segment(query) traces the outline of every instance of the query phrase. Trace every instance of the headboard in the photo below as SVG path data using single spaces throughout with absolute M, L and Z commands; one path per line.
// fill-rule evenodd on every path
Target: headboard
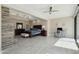
M 34 25 L 33 28 L 42 29 L 42 25 Z

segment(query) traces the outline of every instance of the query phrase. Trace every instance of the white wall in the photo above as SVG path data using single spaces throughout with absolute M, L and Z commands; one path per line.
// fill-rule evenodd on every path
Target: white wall
M 62 27 L 65 33 L 65 37 L 73 37 L 74 35 L 74 19 L 71 17 L 66 17 L 62 18 L 49 20 L 48 25 L 49 31 L 48 29 L 48 34 L 49 36 L 53 36 L 54 34 L 54 32 L 56 32 L 57 27 Z

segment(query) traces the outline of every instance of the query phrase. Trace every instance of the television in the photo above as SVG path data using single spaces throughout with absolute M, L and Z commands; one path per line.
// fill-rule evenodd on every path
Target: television
M 56 29 L 62 31 L 62 28 L 58 28 Z

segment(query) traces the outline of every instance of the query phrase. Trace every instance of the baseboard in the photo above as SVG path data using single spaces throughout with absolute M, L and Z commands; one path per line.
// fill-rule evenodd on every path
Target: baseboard
M 74 38 L 74 36 L 72 35 L 65 35 L 65 36 L 61 38 Z M 46 36 L 50 37 L 54 37 L 54 34 L 51 33 Z M 78 35 L 78 37 L 79 37 L 79 36 Z

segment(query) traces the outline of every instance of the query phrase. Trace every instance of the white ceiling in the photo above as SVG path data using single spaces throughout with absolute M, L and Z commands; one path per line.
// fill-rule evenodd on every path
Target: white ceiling
M 37 17 L 42 18 L 47 20 L 51 19 L 64 17 L 71 16 L 73 15 L 76 7 L 76 4 L 51 4 L 53 5 L 45 4 L 7 4 L 6 6 L 17 9 L 18 10 L 31 14 Z M 54 7 L 52 8 L 60 11 L 56 12 L 55 12 L 50 15 L 49 13 L 44 13 L 44 11 L 48 11 L 49 7 L 50 6 Z

